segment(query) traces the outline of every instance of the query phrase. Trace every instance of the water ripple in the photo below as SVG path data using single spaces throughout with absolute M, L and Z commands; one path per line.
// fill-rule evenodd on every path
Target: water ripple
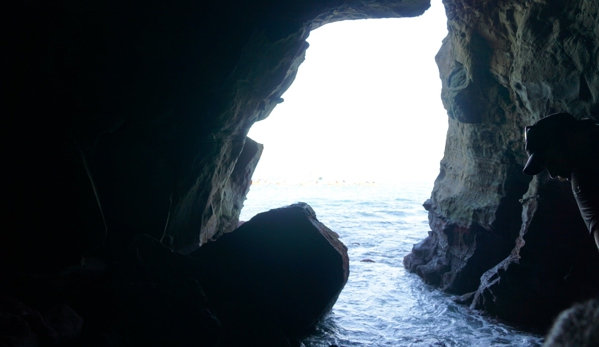
M 282 188 L 276 185 L 252 187 L 240 219 L 245 221 L 257 213 L 300 201 L 308 202 L 315 211 L 320 221 L 339 234 L 343 242 L 347 245 L 350 259 L 350 277 L 333 310 L 317 327 L 315 333 L 302 342 L 307 347 L 328 347 L 333 344 L 346 347 L 377 346 L 440 347 L 491 346 L 513 346 L 534 347 L 542 345 L 542 338 L 535 334 L 519 331 L 476 314 L 466 307 L 455 304 L 448 295 L 426 285 L 416 276 L 405 271 L 402 264 L 403 257 L 411 251 L 413 245 L 426 237 L 429 229 L 427 213 L 422 207 L 433 186 L 407 184 L 394 186 L 287 186 Z

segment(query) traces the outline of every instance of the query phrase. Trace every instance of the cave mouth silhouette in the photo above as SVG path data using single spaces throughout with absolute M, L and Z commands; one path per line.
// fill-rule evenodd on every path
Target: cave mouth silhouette
M 443 4 L 434 1 L 431 8 L 418 18 L 353 20 L 331 23 L 312 31 L 308 40 L 310 47 L 294 81 L 270 116 L 266 119 L 254 124 L 247 136 L 266 146 L 253 176 L 254 181 L 314 182 L 319 179 L 336 182 L 374 182 L 405 180 L 424 180 L 433 182 L 439 171 L 439 163 L 443 155 L 447 125 L 447 117 L 440 98 L 441 82 L 434 58 L 447 32 Z

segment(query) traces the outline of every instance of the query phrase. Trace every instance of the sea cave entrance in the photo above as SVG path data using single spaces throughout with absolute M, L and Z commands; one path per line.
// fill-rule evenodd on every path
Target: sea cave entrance
M 425 238 L 429 229 L 427 215 L 422 203 L 430 196 L 443 154 L 448 120 L 441 101 L 441 83 L 434 57 L 447 33 L 445 11 L 440 1 L 433 1 L 432 7 L 421 17 L 413 18 L 346 21 L 328 24 L 311 32 L 305 63 L 301 65 L 295 81 L 283 96 L 284 100 L 267 119 L 254 125 L 247 136 L 264 145 L 264 151 L 252 179 L 253 183 L 239 219 L 243 222 L 260 212 L 302 201 L 312 206 L 319 220 L 339 234 L 349 251 L 350 277 L 331 314 L 320 323 L 315 334 L 303 341 L 305 346 L 472 345 L 485 341 L 489 344 L 527 340 L 536 346 L 539 337 L 518 332 L 506 326 L 494 325 L 481 317 L 471 315 L 466 308 L 453 303 L 448 295 L 423 284 L 416 275 L 407 273 L 402 264 L 403 257 L 411 251 L 412 245 Z
M 311 33 L 305 62 L 301 65 L 295 81 L 283 96 L 284 100 L 266 120 L 256 123 L 248 135 L 266 146 L 253 178 L 256 183 L 289 181 L 306 183 L 318 181 L 351 182 L 426 180 L 432 183 L 439 171 L 439 162 L 442 158 L 447 128 L 447 117 L 440 98 L 441 82 L 434 58 L 447 32 L 443 5 L 438 1 L 422 16 L 413 18 L 346 21 L 329 24 L 315 30 Z

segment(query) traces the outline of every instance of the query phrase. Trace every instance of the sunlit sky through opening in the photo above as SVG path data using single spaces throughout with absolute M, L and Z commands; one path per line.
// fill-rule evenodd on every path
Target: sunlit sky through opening
M 264 145 L 264 151 L 252 180 L 311 180 L 316 179 L 356 181 L 433 181 L 439 172 L 439 163 L 442 159 L 447 129 L 447 116 L 440 99 L 441 83 L 434 58 L 447 32 L 445 13 L 440 0 L 434 0 L 431 7 L 423 16 L 412 18 L 347 21 L 328 24 L 311 32 L 305 61 L 300 67 L 296 79 L 283 96 L 285 101 L 277 106 L 267 119 L 254 124 L 247 136 Z

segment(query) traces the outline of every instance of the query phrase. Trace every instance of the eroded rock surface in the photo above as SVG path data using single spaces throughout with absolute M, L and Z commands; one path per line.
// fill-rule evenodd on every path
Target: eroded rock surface
M 346 246 L 338 239 L 338 235 L 318 221 L 312 208 L 303 202 L 258 214 L 233 232 L 222 236 L 216 241 L 207 243 L 191 255 L 202 264 L 201 283 L 217 315 L 223 323 L 246 331 L 250 334 L 274 335 L 281 333 L 289 337 L 297 337 L 308 332 L 332 307 L 348 279 L 349 273 L 349 260 Z
M 597 291 L 596 257 L 587 246 L 586 232 L 566 183 L 552 182 L 544 174 L 532 180 L 521 173 L 526 157 L 523 144 L 523 127 L 551 113 L 569 112 L 580 118 L 589 117 L 598 119 L 599 103 L 598 65 L 599 61 L 599 4 L 594 1 L 490 1 L 446 0 L 449 33 L 436 57 L 443 85 L 442 99 L 449 116 L 449 125 L 445 153 L 428 207 L 431 233 L 405 260 L 406 267 L 446 291 L 459 294 L 477 291 L 473 306 L 512 321 L 547 323 L 568 303 Z M 578 278 L 564 281 L 572 267 Z M 573 253 L 579 253 L 586 261 L 578 264 Z

